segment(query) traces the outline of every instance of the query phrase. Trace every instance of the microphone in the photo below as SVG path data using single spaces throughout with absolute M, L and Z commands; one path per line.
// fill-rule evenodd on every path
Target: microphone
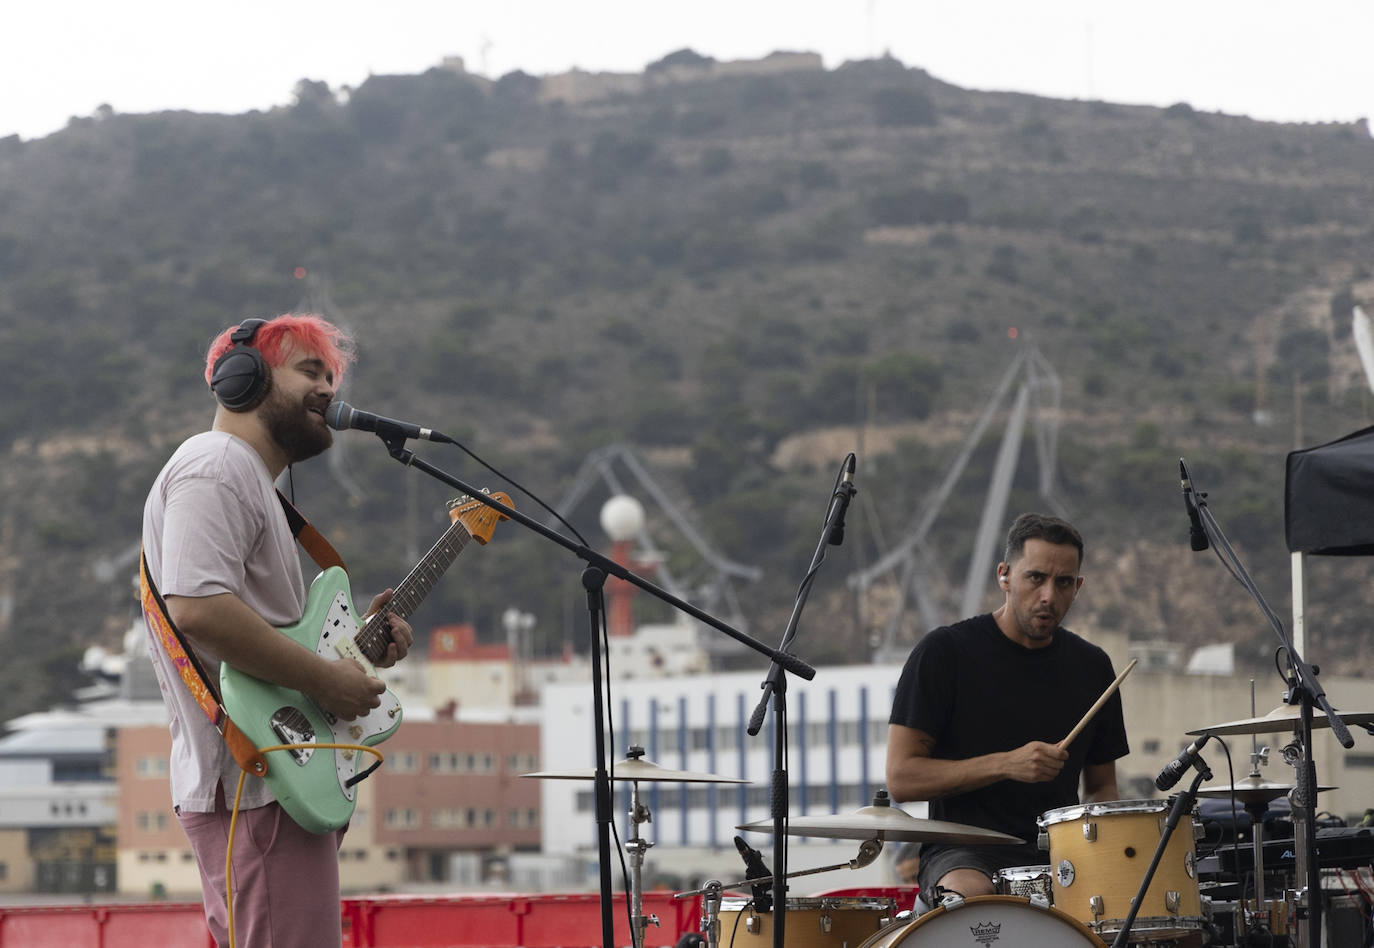
M 434 430 L 355 409 L 347 403 L 336 399 L 331 402 L 325 413 L 326 424 L 335 430 L 342 431 L 350 429 L 375 432 L 380 435 L 399 435 L 405 438 L 421 439 L 443 443 L 452 443 L 452 439 Z
M 1183 460 L 1181 457 L 1179 462 L 1180 470 L 1181 486 L 1185 502 L 1185 507 L 1190 519 L 1190 525 L 1189 538 L 1192 551 L 1206 551 L 1209 547 L 1209 542 L 1201 521 L 1198 507 L 1193 498 L 1195 491 Z M 1198 494 L 1200 498 L 1205 498 L 1205 494 Z
M 1212 738 L 1212 733 L 1204 733 L 1191 744 L 1173 761 L 1166 765 L 1155 779 L 1155 784 L 1158 790 L 1162 792 L 1167 791 L 1174 787 L 1179 781 L 1188 768 L 1198 761 L 1199 750 Z
M 735 835 L 734 840 L 737 849 L 745 862 L 747 880 L 771 877 L 772 873 L 763 861 L 761 853 L 748 845 L 742 837 Z M 753 891 L 755 907 L 759 912 L 770 912 L 772 905 L 771 891 L 767 883 L 751 886 Z
M 845 524 L 845 517 L 850 499 L 856 492 L 853 483 L 856 461 L 856 454 L 850 453 L 846 458 L 842 480 L 834 495 L 839 505 L 838 515 L 830 531 L 828 538 L 828 544 L 837 546 L 843 544 Z

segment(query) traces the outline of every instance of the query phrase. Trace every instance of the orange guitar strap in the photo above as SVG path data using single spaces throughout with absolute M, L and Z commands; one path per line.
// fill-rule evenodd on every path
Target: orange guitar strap
M 235 760 L 244 771 L 260 777 L 267 773 L 268 767 L 265 757 L 229 717 L 217 689 L 205 671 L 196 654 L 169 616 L 163 599 L 148 573 L 146 555 L 140 554 L 140 589 L 143 608 L 154 634 L 169 656 L 195 701 L 224 739 Z M 333 566 L 346 567 L 341 557 L 323 535 L 278 491 L 278 497 L 293 535 L 321 569 Z
M 174 664 L 191 694 L 214 727 L 219 731 L 235 760 L 244 771 L 257 776 L 264 776 L 268 769 L 265 757 L 229 718 L 218 692 L 195 654 L 168 615 L 164 600 L 149 575 L 145 553 L 140 554 L 140 586 L 143 609 L 154 634 Z
M 303 516 L 279 490 L 277 494 L 293 535 L 321 569 L 337 566 L 347 571 L 347 567 L 341 557 L 323 535 L 314 527 Z

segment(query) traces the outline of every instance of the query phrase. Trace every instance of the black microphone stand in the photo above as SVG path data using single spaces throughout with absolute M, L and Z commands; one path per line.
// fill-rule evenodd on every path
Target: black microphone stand
M 764 693 L 752 715 L 746 733 L 756 737 L 761 727 L 771 697 L 774 706 L 773 749 L 774 763 L 770 791 L 771 814 L 773 822 L 773 948 L 784 948 L 786 906 L 787 848 L 785 834 L 785 824 L 789 810 L 789 800 L 786 761 L 787 684 L 784 669 L 775 658 L 761 687 Z M 779 651 L 786 655 L 794 639 L 800 616 L 828 544 L 838 545 L 843 541 L 844 521 L 849 502 L 857 491 L 852 484 L 855 457 L 851 453 L 843 464 L 812 561 L 800 586 L 789 621 L 779 646 Z
M 1196 798 L 1197 791 L 1201 783 L 1211 779 L 1213 775 L 1210 769 L 1200 756 L 1195 756 L 1192 763 L 1197 771 L 1188 789 L 1175 798 L 1151 860 L 1126 917 L 1112 944 L 1112 948 L 1123 948 L 1127 944 L 1131 927 L 1144 901 L 1147 892 L 1173 833 L 1184 814 L 1191 814 Z
M 1312 749 L 1313 707 L 1318 705 L 1326 715 L 1333 734 L 1344 748 L 1353 747 L 1354 742 L 1344 722 L 1332 707 L 1317 678 L 1318 672 L 1299 655 L 1283 624 L 1269 606 L 1235 553 L 1207 505 L 1206 493 L 1194 491 L 1196 509 L 1206 536 L 1222 561 L 1247 590 L 1269 623 L 1288 658 L 1289 675 L 1285 677 L 1284 703 L 1299 705 L 1298 746 L 1295 765 L 1295 786 L 1290 798 L 1292 814 L 1295 822 L 1296 865 L 1300 881 L 1299 917 L 1306 911 L 1307 935 L 1303 948 L 1320 948 L 1323 898 L 1317 854 L 1315 817 L 1318 785 Z M 1186 490 L 1192 489 L 1191 478 L 1181 458 L 1180 467 Z
M 602 591 L 607 574 L 615 576 L 761 653 L 807 680 L 814 678 L 816 670 L 803 661 L 781 651 L 773 649 L 653 584 L 604 555 L 569 539 L 417 456 L 405 446 L 406 433 L 391 426 L 379 426 L 376 434 L 385 444 L 391 457 L 408 467 L 413 467 L 458 490 L 569 551 L 588 564 L 582 574 L 582 585 L 587 592 L 593 677 L 595 767 L 594 784 L 600 879 L 600 900 L 603 948 L 614 948 L 610 846 L 612 793 L 606 763 L 605 732 L 599 631 L 603 612 Z M 638 948 L 639 940 L 631 931 L 631 943 Z

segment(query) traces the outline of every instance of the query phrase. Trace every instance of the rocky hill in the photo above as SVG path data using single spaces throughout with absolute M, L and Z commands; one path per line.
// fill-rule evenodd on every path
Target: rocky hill
M 1190 556 L 1176 473 L 1182 455 L 1279 614 L 1287 615 L 1289 565 L 1282 532 L 1283 456 L 1296 445 L 1318 444 L 1368 424 L 1371 398 L 1349 337 L 1350 307 L 1374 296 L 1374 145 L 1366 125 L 1273 125 L 1235 116 L 963 90 L 890 59 L 819 69 L 690 73 L 693 56 L 674 54 L 645 81 L 562 98 L 541 79 L 516 73 L 488 83 L 453 69 L 374 78 L 342 91 L 303 78 L 292 107 L 240 116 L 99 113 L 41 141 L 0 140 L 0 539 L 4 561 L 4 640 L 15 657 L 0 674 L 0 719 L 46 704 L 70 691 L 82 647 L 120 634 L 135 613 L 120 558 L 136 543 L 145 488 L 175 443 L 210 420 L 199 360 L 211 335 L 245 316 L 322 308 L 357 334 L 362 356 L 342 395 L 357 406 L 438 426 L 554 504 L 591 451 L 629 443 L 719 551 L 764 573 L 739 593 L 752 632 L 775 642 L 811 553 L 839 459 L 860 444 L 860 513 L 843 548 L 832 548 L 808 610 L 803 651 L 819 662 L 858 657 L 878 638 L 895 593 L 887 583 L 856 604 L 843 578 L 886 552 L 911 529 L 1015 355 L 1034 345 L 1058 381 L 1055 502 L 1082 526 L 1091 547 L 1077 624 L 1190 643 L 1240 641 L 1245 659 L 1267 668 L 1273 639 L 1244 593 L 1211 558 Z M 393 584 L 443 526 L 446 489 L 394 464 L 379 445 L 349 434 L 333 458 L 295 471 L 297 501 L 353 562 L 357 589 Z M 582 638 L 577 563 L 512 528 L 469 555 L 416 623 L 469 620 L 494 639 L 509 605 L 535 612 L 540 649 Z M 1311 568 L 1315 660 L 1357 674 L 1365 633 L 1362 561 L 1325 561 Z M 983 437 L 928 535 L 932 584 L 956 583 L 969 557 L 1006 411 Z M 1042 507 L 1034 442 L 1025 441 L 1012 508 Z M 653 526 L 676 571 L 692 574 L 694 551 L 656 514 Z M 462 455 L 421 452 L 471 481 L 506 487 Z M 573 515 L 593 546 L 603 546 L 590 498 Z M 904 640 L 920 633 L 914 610 L 900 625 Z

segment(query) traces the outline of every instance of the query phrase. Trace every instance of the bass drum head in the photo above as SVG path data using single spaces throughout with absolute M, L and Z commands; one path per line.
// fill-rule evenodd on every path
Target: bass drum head
M 1033 905 L 1028 899 L 1010 896 L 993 895 L 971 897 L 951 907 L 942 906 L 919 916 L 907 924 L 892 926 L 864 942 L 861 948 L 1106 948 L 1106 943 L 1075 919 L 1052 907 Z

